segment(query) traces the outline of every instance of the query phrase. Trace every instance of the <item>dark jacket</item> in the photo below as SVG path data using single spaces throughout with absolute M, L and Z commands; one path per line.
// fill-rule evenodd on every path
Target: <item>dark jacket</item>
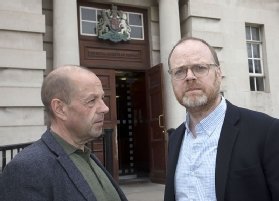
M 49 131 L 46 131 L 43 135 L 41 139 L 31 145 L 20 152 L 5 168 L 0 179 L 0 200 L 3 201 L 97 201 L 88 184 L 72 161 L 64 151 L 62 147 L 56 141 Z M 127 199 L 121 190 L 113 180 L 111 176 L 103 167 L 93 154 L 91 154 L 92 159 L 100 166 L 109 178 L 119 194 L 121 200 L 126 201 Z
M 218 144 L 216 160 L 215 181 L 215 185 L 217 201 L 279 201 L 279 120 L 271 117 L 265 114 L 238 107 L 233 105 L 227 101 L 227 109 Z M 169 141 L 169 149 L 167 175 L 164 201 L 175 201 L 174 186 L 174 176 L 180 149 L 185 130 L 185 126 L 183 122 L 171 135 Z

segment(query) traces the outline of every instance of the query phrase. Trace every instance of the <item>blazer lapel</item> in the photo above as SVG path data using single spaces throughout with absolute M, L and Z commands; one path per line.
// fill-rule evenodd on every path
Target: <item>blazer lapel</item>
M 176 168 L 177 163 L 179 156 L 181 146 L 183 138 L 185 131 L 185 127 L 184 122 L 182 125 L 178 127 L 174 133 L 171 134 L 174 136 L 171 136 L 172 140 L 171 146 L 171 150 L 169 152 L 169 157 L 168 155 L 169 161 L 170 161 L 168 165 L 169 165 L 168 169 L 171 170 L 171 174 L 174 175 Z
M 171 134 L 169 142 L 168 162 L 168 165 L 167 170 L 168 168 L 167 175 L 166 185 L 165 194 L 165 200 L 169 201 L 173 200 L 174 201 L 175 199 L 174 184 L 174 180 L 175 172 L 179 155 L 181 145 L 185 131 L 185 127 L 184 123 L 181 125 Z
M 68 157 L 63 156 L 57 158 L 60 163 L 63 167 L 67 173 L 69 177 L 75 185 L 76 187 L 81 193 L 85 198 L 87 200 L 96 200 L 96 199 L 90 188 L 88 184 L 85 180 L 80 172 L 73 163 Z
M 63 149 L 56 141 L 49 131 L 47 131 L 42 137 L 43 140 L 49 148 L 53 152 L 57 155 L 57 159 L 58 161 L 66 172 L 68 176 L 72 181 L 75 185 L 78 191 L 83 195 L 85 199 L 89 201 L 94 200 L 96 201 L 96 199 L 90 188 L 88 184 L 85 180 L 80 172 L 68 156 L 64 151 Z
M 232 104 L 227 101 L 227 110 L 225 116 L 225 117 L 218 144 L 216 162 L 216 168 L 215 173 L 216 177 L 215 182 L 216 180 L 216 196 L 218 201 L 223 201 L 225 197 L 226 184 L 230 165 L 231 156 L 235 141 L 239 131 L 237 124 L 240 118 L 237 107 L 233 106 Z

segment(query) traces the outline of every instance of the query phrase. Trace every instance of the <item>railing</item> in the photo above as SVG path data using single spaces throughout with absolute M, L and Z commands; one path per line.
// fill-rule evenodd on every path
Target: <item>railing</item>
M 112 145 L 113 147 L 112 135 L 113 129 L 104 129 L 104 134 L 100 137 L 103 138 L 103 147 L 104 165 L 108 171 L 112 174 L 113 174 L 113 158 Z M 13 159 L 16 154 L 18 153 L 24 148 L 33 143 L 32 142 L 28 143 L 25 143 L 9 145 L 0 146 L 0 150 L 1 156 L 0 154 L 0 161 L 2 155 L 2 163 L 2 167 L 0 167 L 0 172 L 3 171 L 4 168 L 9 161 Z
M 18 153 L 24 148 L 30 145 L 31 144 L 33 143 L 31 142 L 27 143 L 16 144 L 0 146 L 0 150 L 2 157 L 2 164 L 1 162 L 2 166 L 1 171 L 3 170 L 6 165 L 8 161 L 6 160 L 12 160 L 14 156 Z M 7 155 L 9 152 L 9 157 L 7 157 Z

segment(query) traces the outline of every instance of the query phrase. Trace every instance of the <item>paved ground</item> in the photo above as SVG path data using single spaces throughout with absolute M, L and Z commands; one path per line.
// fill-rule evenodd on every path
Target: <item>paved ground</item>
M 120 185 L 122 189 L 127 197 L 129 201 L 163 201 L 164 188 L 165 186 L 161 184 L 157 184 L 149 182 L 140 182 L 138 183 L 134 183 L 122 184 Z

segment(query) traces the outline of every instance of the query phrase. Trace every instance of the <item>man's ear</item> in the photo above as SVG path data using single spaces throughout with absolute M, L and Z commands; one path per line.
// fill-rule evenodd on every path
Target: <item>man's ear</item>
M 62 101 L 59 99 L 52 99 L 51 103 L 51 107 L 53 112 L 55 116 L 56 117 L 63 120 L 66 120 L 67 116 L 66 118 L 66 112 L 65 114 L 66 108 L 65 109 L 66 105 L 63 101 Z
M 219 65 L 216 69 L 216 75 L 221 78 L 222 76 L 222 71 L 220 66 Z

